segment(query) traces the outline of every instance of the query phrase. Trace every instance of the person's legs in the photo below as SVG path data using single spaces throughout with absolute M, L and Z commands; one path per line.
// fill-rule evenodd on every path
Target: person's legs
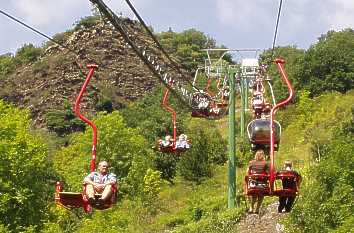
M 252 213 L 254 212 L 254 206 L 256 202 L 257 199 L 256 196 L 251 196 L 249 197 L 250 203 L 250 207 L 249 212 Z
M 279 197 L 279 201 L 278 212 L 281 213 L 282 213 L 283 210 L 286 205 L 287 197 Z
M 256 213 L 258 214 L 264 198 L 264 196 L 258 196 L 257 198 L 257 202 L 255 212 Z
M 93 185 L 87 184 L 86 187 L 86 194 L 88 198 L 89 203 L 92 205 L 95 203 L 95 199 L 94 195 L 95 193 Z
M 95 193 L 93 185 L 87 184 L 86 187 L 86 194 L 88 197 L 89 198 L 94 198 L 94 195 Z
M 290 212 L 291 210 L 296 197 L 289 197 L 288 196 L 287 201 L 285 205 L 285 210 L 286 212 Z
M 102 191 L 102 195 L 101 199 L 105 201 L 109 199 L 107 198 L 110 198 L 112 194 L 112 185 L 106 185 L 103 192 Z

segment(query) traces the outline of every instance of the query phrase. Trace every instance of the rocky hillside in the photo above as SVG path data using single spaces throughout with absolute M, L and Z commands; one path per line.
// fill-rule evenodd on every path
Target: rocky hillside
M 44 46 L 40 57 L 34 62 L 24 65 L 0 82 L 0 98 L 19 106 L 30 110 L 37 125 L 43 125 L 46 121 L 45 114 L 50 111 L 64 110 L 64 105 L 73 104 L 85 77 L 80 71 L 80 65 L 82 71 L 86 72 L 85 64 L 95 63 L 100 66 L 94 76 L 83 99 L 82 110 L 87 113 L 108 108 L 118 109 L 131 101 L 135 100 L 151 90 L 159 84 L 157 80 L 124 41 L 120 34 L 109 24 L 102 21 L 98 21 L 91 25 L 81 26 L 65 33 L 57 35 L 65 46 L 76 52 L 75 54 L 51 42 Z M 127 18 L 122 18 L 128 32 L 135 38 L 139 38 L 156 56 L 161 57 L 159 52 L 154 45 L 152 41 L 143 30 L 140 24 Z

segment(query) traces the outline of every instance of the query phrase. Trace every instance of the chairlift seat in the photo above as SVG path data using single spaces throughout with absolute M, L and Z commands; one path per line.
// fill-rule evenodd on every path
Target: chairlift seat
M 274 191 L 274 195 L 279 196 L 296 196 L 298 191 L 297 185 L 293 188 L 276 188 Z M 286 179 L 293 180 L 291 181 L 297 182 L 298 177 L 297 176 L 293 171 L 283 171 L 285 170 L 278 172 L 276 176 L 276 180 L 280 180 L 282 181 Z
M 161 146 L 159 147 L 159 151 L 163 153 L 173 153 L 175 150 L 174 145 L 173 147 L 173 143 L 172 145 L 165 147 Z
M 265 196 L 270 194 L 269 179 L 269 175 L 265 173 L 249 173 L 249 174 L 245 176 L 245 191 L 246 195 L 251 196 Z
M 82 193 L 70 192 L 60 192 L 59 191 L 58 196 L 55 197 L 56 202 L 60 203 L 65 206 L 75 208 L 79 208 L 84 206 L 85 204 L 83 199 L 83 195 Z
M 62 192 L 62 184 L 59 182 L 56 183 L 55 202 L 69 208 L 84 208 L 85 212 L 92 212 L 92 207 L 96 209 L 102 210 L 106 209 L 111 208 L 115 201 L 116 203 L 118 190 L 116 185 L 112 185 L 112 194 L 111 198 L 107 200 L 103 203 L 98 203 L 98 201 L 96 205 L 91 206 L 85 193 L 86 188 L 85 184 L 83 187 L 83 191 L 82 193 L 72 192 Z M 102 195 L 100 194 L 95 194 L 95 199 L 98 200 Z

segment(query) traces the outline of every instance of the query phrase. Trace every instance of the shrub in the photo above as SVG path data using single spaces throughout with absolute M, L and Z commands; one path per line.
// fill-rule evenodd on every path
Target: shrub
M 75 23 L 74 31 L 75 29 L 75 31 L 83 28 L 89 28 L 95 25 L 96 25 L 99 20 L 99 17 L 97 16 L 86 16 L 88 17 L 84 17 L 80 19 L 80 20 Z
M 0 58 L 0 79 L 1 79 L 5 77 L 10 73 L 14 71 L 15 67 L 14 59 L 11 54 L 7 54 L 5 55 L 1 55 Z
M 47 148 L 42 139 L 29 133 L 30 124 L 28 111 L 19 110 L 0 101 L 0 164 L 0 225 L 5 225 L 11 231 L 18 232 L 32 225 L 35 229 L 46 216 L 46 206 L 52 199 L 53 188 L 51 186 L 50 181 L 53 176 L 52 167 L 48 159 Z
M 32 67 L 33 68 L 33 72 L 36 74 L 40 74 L 41 76 L 45 76 L 47 73 L 48 75 L 49 65 L 46 61 L 38 61 L 34 63 Z
M 57 135 L 61 136 L 74 132 L 79 131 L 83 131 L 85 128 L 85 123 L 83 122 L 75 116 L 73 112 L 69 103 L 65 103 L 64 106 L 65 110 L 49 110 L 45 115 L 45 117 L 46 125 L 49 130 L 53 131 L 58 134 Z
M 16 63 L 22 65 L 20 64 L 24 64 L 36 61 L 40 55 L 42 50 L 41 48 L 37 48 L 32 44 L 25 44 L 24 46 L 17 50 L 16 54 L 14 58 Z
M 206 120 L 196 119 L 188 119 L 189 122 L 186 129 L 188 133 L 188 138 L 192 141 L 192 145 L 190 149 L 185 152 L 181 157 L 178 167 L 179 172 L 186 180 L 190 180 L 199 183 L 206 177 L 212 177 L 213 165 L 218 164 L 222 164 L 227 161 L 226 152 L 226 142 L 221 136 L 219 132 L 213 124 L 212 122 Z
M 158 196 L 160 192 L 162 183 L 161 180 L 161 175 L 159 171 L 155 171 L 150 168 L 146 171 L 144 178 L 143 179 L 143 192 L 142 201 L 145 207 L 146 206 L 152 213 L 156 212 L 156 209 L 158 201 Z
M 154 165 L 157 170 L 161 172 L 161 178 L 166 180 L 172 184 L 173 184 L 173 178 L 175 177 L 176 173 L 177 163 L 179 160 L 179 156 L 175 154 L 159 153 L 157 153 L 154 161 Z

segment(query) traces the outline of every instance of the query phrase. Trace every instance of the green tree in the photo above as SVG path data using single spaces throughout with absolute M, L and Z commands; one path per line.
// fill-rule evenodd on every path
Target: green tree
M 42 49 L 40 48 L 35 47 L 33 44 L 25 44 L 20 48 L 18 49 L 14 58 L 16 63 L 16 64 L 20 65 L 28 63 L 31 63 L 36 62 L 41 53 Z
M 297 90 L 301 88 L 300 83 L 300 78 L 299 74 L 302 68 L 302 61 L 305 54 L 305 50 L 299 49 L 295 46 L 285 46 L 283 47 L 276 47 L 274 51 L 274 55 L 273 59 L 280 58 L 285 60 L 285 64 L 284 68 L 293 87 Z M 272 79 L 274 93 L 276 101 L 280 101 L 288 96 L 288 90 L 281 78 L 280 74 L 276 65 L 271 59 L 272 51 L 267 49 L 261 56 L 261 63 L 270 65 L 268 72 L 269 75 Z M 271 96 L 268 96 L 268 99 L 271 99 Z
M 158 36 L 163 46 L 166 50 L 169 53 L 179 61 L 180 61 L 182 66 L 188 70 L 192 71 L 196 70 L 198 65 L 203 64 L 207 56 L 206 52 L 202 51 L 202 49 L 211 48 L 224 48 L 224 46 L 217 46 L 216 41 L 212 38 L 207 36 L 202 32 L 195 29 L 189 29 L 180 33 L 174 32 L 170 30 L 166 32 L 161 32 Z M 227 55 L 223 58 L 231 63 L 231 56 Z M 216 53 L 211 56 L 219 56 L 222 54 L 216 54 Z
M 191 148 L 181 155 L 180 161 L 178 165 L 178 170 L 182 177 L 183 177 L 187 180 L 196 181 L 194 182 L 200 183 L 204 178 L 213 176 L 213 166 L 216 164 L 223 164 L 227 160 L 226 153 L 226 142 L 221 136 L 213 122 L 202 119 L 188 119 L 189 122 L 186 128 L 186 133 L 188 133 L 188 137 L 192 143 Z
M 0 79 L 3 79 L 7 75 L 13 71 L 14 71 L 15 67 L 14 59 L 12 55 L 10 54 L 0 55 Z
M 48 157 L 46 145 L 42 139 L 29 133 L 30 124 L 29 115 L 27 111 L 17 109 L 11 106 L 5 104 L 0 100 L 0 175 L 0 225 L 3 224 L 13 231 L 18 232 L 32 225 L 37 226 L 41 224 L 41 220 L 46 216 L 47 205 L 52 199 L 53 189 L 50 182 L 53 172 Z
M 62 136 L 63 136 L 70 133 L 78 131 L 81 131 L 85 129 L 85 124 L 81 120 L 76 117 L 72 109 L 72 105 L 68 102 L 64 102 L 64 109 L 62 110 L 54 109 L 48 110 L 48 111 L 45 115 L 45 119 L 47 128 L 52 131 L 54 131 L 57 135 Z
M 354 48 L 354 29 L 346 29 L 338 32 L 331 31 L 320 37 L 318 42 L 309 48 L 304 58 L 301 71 L 298 76 L 300 78 L 301 86 L 310 91 L 312 96 L 316 96 L 326 91 L 336 91 L 344 93 L 354 87 L 354 58 L 353 54 Z

